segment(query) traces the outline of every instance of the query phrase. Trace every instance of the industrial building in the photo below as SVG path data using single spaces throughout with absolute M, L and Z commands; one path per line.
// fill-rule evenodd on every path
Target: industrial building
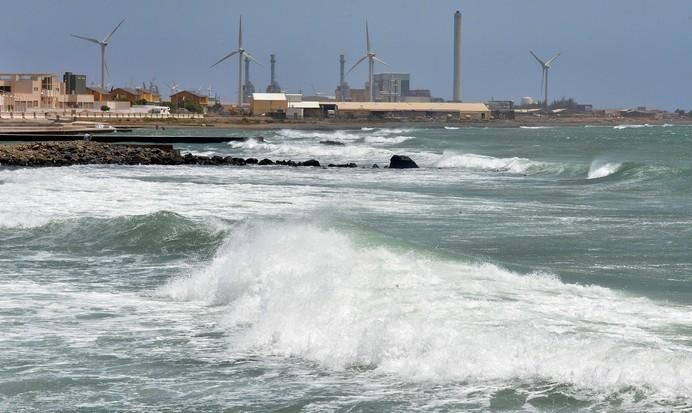
M 410 88 L 410 74 L 406 73 L 379 73 L 373 75 L 374 89 L 375 100 L 386 102 L 399 102 L 404 100 L 403 97 L 407 96 Z
M 431 117 L 442 116 L 451 117 L 455 120 L 464 121 L 482 121 L 489 120 L 491 115 L 490 109 L 483 103 L 432 102 L 419 103 L 409 102 L 337 102 L 333 104 L 338 118 L 354 118 L 383 117 L 387 115 L 399 117 Z
M 254 93 L 252 96 L 252 100 L 250 106 L 252 115 L 262 115 L 276 113 L 283 113 L 285 114 L 288 108 L 288 100 L 285 93 Z

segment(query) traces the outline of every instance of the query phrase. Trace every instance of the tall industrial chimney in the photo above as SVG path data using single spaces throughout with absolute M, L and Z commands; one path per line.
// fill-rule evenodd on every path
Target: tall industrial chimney
M 340 80 L 339 84 L 340 88 L 340 99 L 341 101 L 345 100 L 344 92 L 345 80 L 345 55 L 341 53 L 339 63 L 340 61 Z
M 276 64 L 275 55 L 273 54 L 270 55 L 271 73 L 271 77 L 270 84 L 272 84 L 272 86 L 275 82 L 275 62 Z
M 453 79 L 453 101 L 457 102 L 461 102 L 461 19 L 462 17 L 460 11 L 456 11 L 454 15 L 454 56 Z
M 271 71 L 271 80 L 269 85 L 266 89 L 267 94 L 268 93 L 280 93 L 281 89 L 280 85 L 276 82 L 276 73 L 275 69 L 276 63 L 275 55 L 271 53 L 270 57 Z

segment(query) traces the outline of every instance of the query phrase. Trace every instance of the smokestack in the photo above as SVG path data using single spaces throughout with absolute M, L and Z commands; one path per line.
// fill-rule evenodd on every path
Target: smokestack
M 461 102 L 461 17 L 461 13 L 457 10 L 454 16 L 454 52 L 453 83 L 453 102 Z
M 340 61 L 340 83 L 339 83 L 341 94 L 340 92 L 340 97 L 343 102 L 344 98 L 344 94 L 345 72 L 345 55 L 341 53 L 339 63 Z
M 272 84 L 272 86 L 275 82 L 275 62 L 276 64 L 275 55 L 273 54 L 270 55 L 271 71 L 271 79 L 270 84 Z

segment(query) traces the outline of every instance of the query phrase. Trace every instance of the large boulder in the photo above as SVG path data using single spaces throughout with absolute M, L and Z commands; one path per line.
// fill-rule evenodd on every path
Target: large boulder
M 398 169 L 415 168 L 419 168 L 418 166 L 410 157 L 402 155 L 393 155 L 390 160 L 389 168 Z

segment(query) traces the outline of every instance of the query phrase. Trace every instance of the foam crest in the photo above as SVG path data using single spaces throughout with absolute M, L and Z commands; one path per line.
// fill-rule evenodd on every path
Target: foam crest
M 287 139 L 298 139 L 325 140 L 348 141 L 354 141 L 359 139 L 362 137 L 356 132 L 351 132 L 346 130 L 324 131 L 294 130 L 296 129 L 283 129 L 275 132 L 275 136 L 278 138 Z
M 591 392 L 606 394 L 635 386 L 650 397 L 673 399 L 692 395 L 692 355 L 689 348 L 679 344 L 681 332 L 675 328 L 692 323 L 692 315 L 687 309 L 653 303 L 645 299 L 628 297 L 604 288 L 568 285 L 547 274 L 520 275 L 487 263 L 464 263 L 408 252 L 356 240 L 339 230 L 299 222 L 287 223 L 247 223 L 239 227 L 207 268 L 162 287 L 162 294 L 181 300 L 200 300 L 210 304 L 228 306 L 224 322 L 234 334 L 231 345 L 277 355 L 302 357 L 336 370 L 360 365 L 382 373 L 398 375 L 408 380 L 462 381 L 470 383 L 546 381 L 565 384 Z
M 369 136 L 364 138 L 364 143 L 375 144 L 388 144 L 393 145 L 402 143 L 415 138 L 415 136 Z
M 514 173 L 526 173 L 530 168 L 544 165 L 540 163 L 532 161 L 528 159 L 515 157 L 511 158 L 497 158 L 489 156 L 470 154 L 461 154 L 450 152 L 444 152 L 442 156 L 433 162 L 432 167 L 443 168 L 459 168 L 483 171 L 498 171 Z
M 611 162 L 595 159 L 597 160 L 592 161 L 587 177 L 589 179 L 597 179 L 606 177 L 614 174 L 620 171 L 623 167 L 623 163 L 617 162 Z

